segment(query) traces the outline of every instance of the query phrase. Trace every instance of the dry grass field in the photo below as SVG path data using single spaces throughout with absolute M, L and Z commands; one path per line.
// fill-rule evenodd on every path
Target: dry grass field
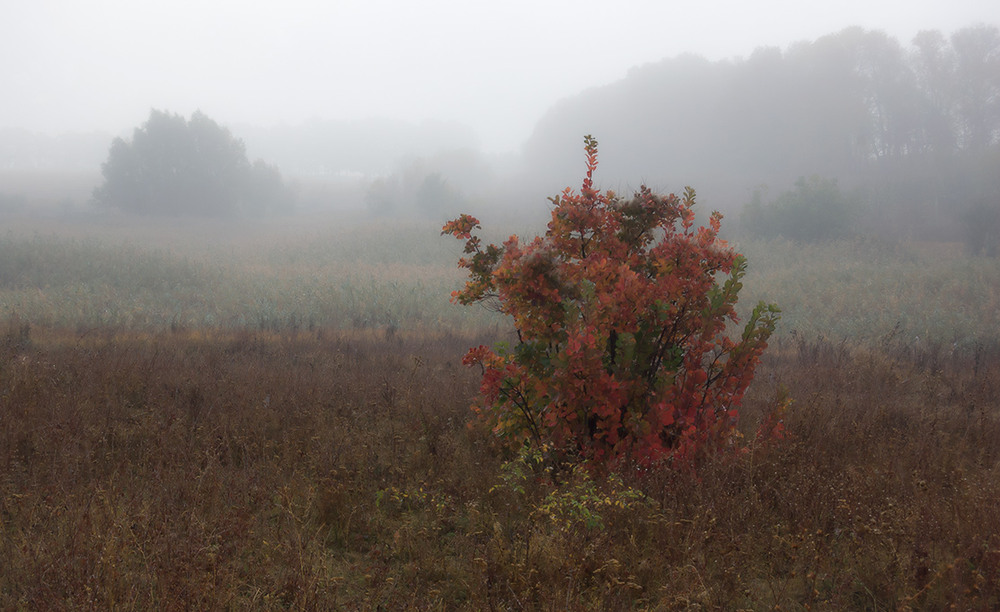
M 786 439 L 705 465 L 697 474 L 631 472 L 596 481 L 581 472 L 554 485 L 470 420 L 469 404 L 479 388 L 476 373 L 459 365 L 467 347 L 504 337 L 502 321 L 447 305 L 447 294 L 461 282 L 454 247 L 428 228 L 426 240 L 373 228 L 268 240 L 246 234 L 208 242 L 189 232 L 183 247 L 131 228 L 46 228 L 0 239 L 0 609 L 330 609 L 611 610 L 640 609 L 983 610 L 1000 608 L 1000 357 L 996 263 L 911 245 L 811 246 L 786 266 L 775 263 L 792 246 L 751 244 L 747 291 L 785 304 L 789 325 L 773 341 L 746 400 L 740 423 L 748 438 L 778 397 L 791 396 Z M 954 308 L 951 300 L 965 300 L 960 316 L 935 318 L 925 311 Z M 854 303 L 863 321 L 842 320 Z

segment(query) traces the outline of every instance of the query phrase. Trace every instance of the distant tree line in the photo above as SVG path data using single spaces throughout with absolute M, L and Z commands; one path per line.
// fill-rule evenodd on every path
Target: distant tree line
M 557 105 L 542 119 L 525 148 L 528 166 L 543 174 L 570 177 L 571 149 L 576 134 L 590 132 L 600 137 L 607 160 L 604 180 L 643 181 L 657 186 L 694 184 L 702 194 L 745 201 L 755 185 L 791 189 L 782 207 L 814 187 L 805 176 L 835 180 L 864 204 L 864 215 L 848 224 L 855 228 L 904 236 L 971 240 L 970 232 L 1000 216 L 1000 189 L 1000 29 L 985 25 L 960 29 L 947 38 L 939 31 L 919 32 L 908 48 L 881 32 L 852 28 L 786 49 L 760 48 L 747 59 L 713 62 L 694 56 L 683 56 L 633 69 L 623 81 L 588 91 Z M 844 224 L 825 224 L 838 234 Z M 772 203 L 758 202 L 761 211 Z
M 439 220 L 458 214 L 463 210 L 476 205 L 467 194 L 488 189 L 493 185 L 495 178 L 487 162 L 475 151 L 470 149 L 442 150 L 428 157 L 413 157 L 400 159 L 392 173 L 375 177 L 368 185 L 364 197 L 367 210 L 375 215 L 418 216 Z
M 797 179 L 793 189 L 783 192 L 771 201 L 765 203 L 763 190 L 755 191 L 751 200 L 741 212 L 741 218 L 746 230 L 763 237 L 782 237 L 805 242 L 811 242 L 849 237 L 856 232 L 860 207 L 859 197 L 856 193 L 846 194 L 840 188 L 836 179 L 828 179 L 817 176 Z
M 287 171 L 299 174 L 318 176 L 339 174 L 372 176 L 392 172 L 400 159 L 424 156 L 437 151 L 474 149 L 478 147 L 476 136 L 470 128 L 454 122 L 432 121 L 417 123 L 380 118 L 369 118 L 362 120 L 312 120 L 296 126 L 263 127 L 247 125 L 240 128 L 240 132 L 251 150 L 267 152 L 268 159 Z
M 292 198 L 277 168 L 259 160 L 252 163 L 248 160 L 243 142 L 200 111 L 193 113 L 191 118 L 152 109 L 148 121 L 134 130 L 131 142 L 118 137 L 112 142 L 107 159 L 102 166 L 104 183 L 95 190 L 93 198 L 98 205 L 141 214 L 218 216 L 257 215 L 279 211 L 290 207 Z

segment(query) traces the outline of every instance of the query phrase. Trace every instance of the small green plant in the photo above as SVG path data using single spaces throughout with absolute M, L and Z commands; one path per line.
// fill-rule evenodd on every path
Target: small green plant
M 707 227 L 693 228 L 695 193 L 688 187 L 683 197 L 657 195 L 644 186 L 629 200 L 594 188 L 593 177 L 597 164 L 597 141 L 588 135 L 585 140 L 587 171 L 580 193 L 568 189 L 551 200 L 554 206 L 546 234 L 525 245 L 514 235 L 501 246 L 483 244 L 472 232 L 480 228 L 478 219 L 465 214 L 445 225 L 442 231 L 464 241 L 466 257 L 458 265 L 469 270 L 470 280 L 452 299 L 462 304 L 489 302 L 514 320 L 517 345 L 471 348 L 463 363 L 482 367 L 481 399 L 475 408 L 499 434 L 514 443 L 551 447 L 558 462 L 581 460 L 610 467 L 619 462 L 635 462 L 644 466 L 667 462 L 688 463 L 704 451 L 736 447 L 737 409 L 780 314 L 777 306 L 760 302 L 750 315 L 741 336 L 731 340 L 726 327 L 738 320 L 735 308 L 747 261 L 718 237 L 722 215 L 713 212 Z
M 551 491 L 535 509 L 535 514 L 547 518 L 563 530 L 583 529 L 588 530 L 603 530 L 605 526 L 605 514 L 610 510 L 616 509 L 628 511 L 652 503 L 642 492 L 626 486 L 618 475 L 611 473 L 603 483 L 603 487 L 599 488 L 586 470 L 576 466 L 570 479 L 565 485 Z
M 500 478 L 504 482 L 491 488 L 490 492 L 504 489 L 522 496 L 526 495 L 526 486 L 532 478 L 542 477 L 543 480 L 548 480 L 551 475 L 552 467 L 545 459 L 550 450 L 547 445 L 535 446 L 523 444 L 514 458 L 503 463 L 500 470 Z

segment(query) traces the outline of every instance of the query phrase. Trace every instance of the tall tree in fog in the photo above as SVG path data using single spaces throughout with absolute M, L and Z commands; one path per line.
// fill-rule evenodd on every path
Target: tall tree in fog
M 967 149 L 982 150 L 1000 139 L 1000 31 L 996 27 L 978 26 L 957 31 L 951 38 L 951 44 L 955 57 L 955 86 L 956 106 L 959 116 L 959 138 Z
M 992 25 L 961 29 L 948 38 L 938 32 L 921 32 L 908 47 L 881 32 L 854 27 L 785 49 L 760 48 L 745 60 L 713 62 L 687 55 L 632 69 L 625 79 L 560 102 L 539 123 L 524 149 L 530 167 L 547 177 L 566 175 L 558 160 L 573 160 L 569 150 L 579 133 L 596 133 L 617 165 L 605 167 L 604 180 L 618 189 L 620 182 L 635 187 L 640 180 L 670 190 L 693 184 L 716 205 L 726 209 L 728 199 L 745 203 L 752 188 L 765 183 L 780 192 L 807 175 L 836 179 L 848 189 L 861 188 L 871 222 L 860 226 L 913 235 L 925 235 L 946 228 L 956 240 L 962 213 L 974 200 L 993 207 L 998 182 L 995 164 L 1000 146 L 1000 31 Z
M 946 39 L 940 31 L 922 31 L 916 35 L 913 41 L 913 51 L 910 60 L 921 95 L 918 100 L 919 108 L 918 124 L 920 132 L 920 152 L 944 155 L 953 153 L 958 144 L 955 138 L 955 118 L 952 111 L 954 97 L 953 84 L 955 79 L 954 70 L 954 57 Z
M 195 112 L 189 121 L 178 115 L 152 110 L 149 119 L 140 127 L 135 129 L 131 142 L 118 138 L 113 141 L 106 161 L 102 167 L 104 182 L 94 193 L 94 200 L 101 205 L 144 214 L 185 214 L 223 216 L 248 213 L 257 213 L 288 204 L 289 198 L 279 172 L 261 161 L 251 164 L 247 158 L 243 142 L 201 112 Z

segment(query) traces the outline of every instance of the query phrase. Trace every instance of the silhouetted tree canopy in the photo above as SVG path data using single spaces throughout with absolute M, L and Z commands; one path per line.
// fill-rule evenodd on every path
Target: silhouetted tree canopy
M 587 91 L 558 103 L 542 118 L 525 147 L 526 164 L 547 189 L 570 183 L 576 134 L 592 133 L 599 137 L 608 162 L 602 169 L 602 182 L 622 191 L 640 181 L 660 189 L 679 189 L 688 184 L 699 184 L 699 193 L 728 213 L 747 200 L 753 187 L 764 184 L 778 191 L 791 188 L 799 177 L 816 175 L 836 179 L 849 190 L 859 189 L 868 214 L 862 225 L 867 231 L 890 232 L 901 236 L 961 239 L 963 217 L 971 207 L 1000 208 L 1000 172 L 995 164 L 1000 152 L 1000 29 L 984 25 L 964 28 L 947 37 L 937 31 L 921 31 L 907 47 L 882 32 L 854 27 L 785 49 L 761 48 L 745 59 L 712 62 L 696 56 L 681 56 L 634 68 L 623 80 Z
M 179 115 L 152 110 L 146 123 L 135 129 L 131 141 L 118 138 L 113 141 L 106 161 L 102 166 L 104 182 L 94 193 L 94 200 L 100 205 L 143 214 L 227 216 L 272 212 L 289 206 L 291 199 L 278 170 L 260 160 L 252 164 L 248 161 L 243 142 L 200 111 L 193 113 L 189 121 Z
M 466 149 L 450 151 L 442 151 L 429 158 L 415 158 L 401 160 L 392 174 L 373 180 L 368 186 L 365 197 L 369 212 L 379 215 L 414 215 L 438 220 L 457 213 L 470 204 L 465 194 L 469 191 L 485 188 L 492 179 L 487 165 L 475 152 Z

